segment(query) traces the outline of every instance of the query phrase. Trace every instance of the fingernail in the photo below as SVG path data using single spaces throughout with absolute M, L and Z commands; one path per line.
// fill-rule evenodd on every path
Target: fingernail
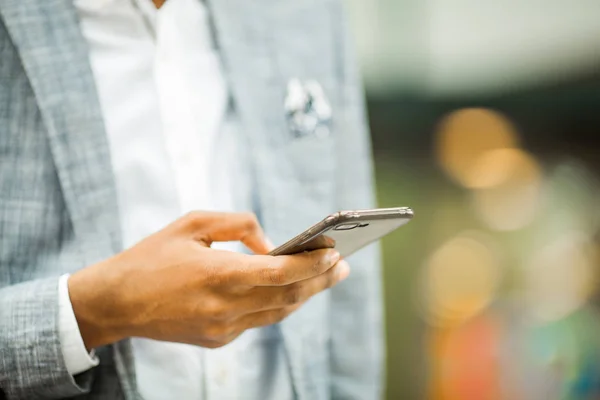
M 271 251 L 275 249 L 276 247 L 271 240 L 267 237 L 265 237 L 265 242 L 269 251 Z
M 330 263 L 331 265 L 335 265 L 340 259 L 340 253 L 336 251 L 331 251 L 330 253 L 329 251 Z
M 349 264 L 345 261 L 340 261 L 337 266 L 336 268 L 337 268 L 338 281 L 342 281 L 349 277 L 350 272 L 350 269 Z

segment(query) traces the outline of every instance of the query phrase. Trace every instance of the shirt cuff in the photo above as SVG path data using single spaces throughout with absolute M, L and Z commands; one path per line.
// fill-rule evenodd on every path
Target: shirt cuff
M 88 353 L 81 336 L 77 321 L 73 310 L 69 294 L 68 283 L 69 273 L 60 277 L 58 286 L 59 292 L 59 333 L 61 348 L 67 371 L 73 376 L 86 371 L 98 365 L 99 361 L 94 352 Z

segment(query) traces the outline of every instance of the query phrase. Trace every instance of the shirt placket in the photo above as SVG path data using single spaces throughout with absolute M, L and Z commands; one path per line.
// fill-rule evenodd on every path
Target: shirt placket
M 194 102 L 191 96 L 197 88 L 189 86 L 191 79 L 186 79 L 189 72 L 186 62 L 190 49 L 185 49 L 186 38 L 182 38 L 177 23 L 178 19 L 174 8 L 167 5 L 156 14 L 156 44 L 155 75 L 161 110 L 165 143 L 173 169 L 182 214 L 192 210 L 211 210 L 213 206 L 210 192 L 210 171 L 205 170 L 209 168 L 210 150 L 210 132 L 203 132 L 203 127 L 196 123 L 194 112 L 191 107 Z M 231 391 L 235 389 L 231 366 L 236 365 L 231 347 L 214 350 L 201 350 L 197 353 L 201 360 L 197 378 L 203 381 L 203 392 L 200 400 L 235 399 L 236 395 Z
M 182 47 L 183 40 L 178 36 L 177 18 L 172 9 L 165 5 L 165 9 L 159 11 L 156 21 L 156 44 L 155 73 L 162 117 L 165 142 L 175 174 L 176 185 L 178 189 L 180 208 L 182 214 L 195 210 L 205 210 L 211 208 L 210 196 L 206 195 L 209 189 L 208 174 L 204 171 L 207 147 L 203 140 L 206 136 L 194 123 L 194 116 L 190 106 L 191 102 L 189 83 L 186 79 L 186 70 L 184 65 L 186 54 L 186 49 Z

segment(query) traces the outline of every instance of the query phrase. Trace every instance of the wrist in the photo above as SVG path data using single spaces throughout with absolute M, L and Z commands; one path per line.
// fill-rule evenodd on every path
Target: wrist
M 119 287 L 118 278 L 111 274 L 110 261 L 107 261 L 81 270 L 69 277 L 67 282 L 70 300 L 83 342 L 88 351 L 106 345 L 117 342 L 127 337 L 128 330 L 123 318 L 119 314 L 123 308 L 118 304 L 118 299 L 113 290 Z

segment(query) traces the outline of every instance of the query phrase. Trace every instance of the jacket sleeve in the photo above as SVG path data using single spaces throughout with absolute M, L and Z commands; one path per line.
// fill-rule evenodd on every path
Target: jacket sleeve
M 0 288 L 0 399 L 3 391 L 6 399 L 54 399 L 74 396 L 89 392 L 91 386 L 92 376 L 91 372 L 82 373 L 75 378 L 69 374 L 66 368 L 60 344 L 58 322 L 58 285 L 59 277 L 54 277 Z
M 385 353 L 380 252 L 376 244 L 360 251 L 348 259 L 351 267 L 351 273 L 348 279 L 332 289 L 331 348 L 332 384 L 332 399 L 380 399 L 383 392 Z M 345 20 L 341 17 L 342 25 L 339 48 L 340 60 L 340 90 L 335 118 L 337 143 L 336 189 L 339 209 L 373 208 L 376 202 L 373 189 L 373 172 L 371 146 L 365 112 L 364 95 Z

